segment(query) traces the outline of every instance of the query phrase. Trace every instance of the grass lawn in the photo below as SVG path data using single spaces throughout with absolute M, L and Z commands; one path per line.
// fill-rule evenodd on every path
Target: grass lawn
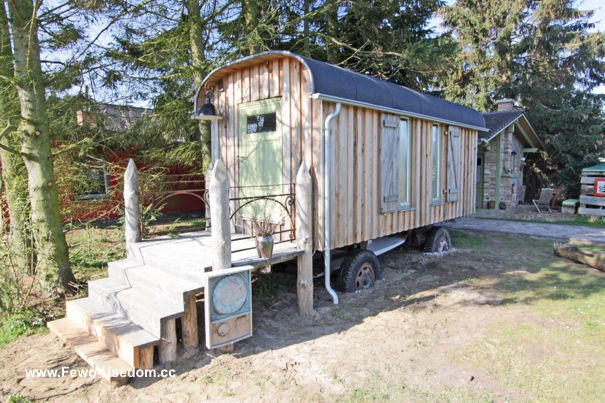
M 375 370 L 366 379 L 365 386 L 356 388 L 346 396 L 345 401 L 507 401 L 575 401 L 592 402 L 601 401 L 605 393 L 605 318 L 605 273 L 552 256 L 552 243 L 546 240 L 510 235 L 490 235 L 461 231 L 452 231 L 453 244 L 459 249 L 472 250 L 471 261 L 450 263 L 449 272 L 472 267 L 486 269 L 456 283 L 454 287 L 447 286 L 447 292 L 438 291 L 432 309 L 438 312 L 440 304 L 449 306 L 446 316 L 450 322 L 447 333 L 459 332 L 464 341 L 455 339 L 442 348 L 439 341 L 431 340 L 440 336 L 423 333 L 423 337 L 411 344 L 421 352 L 422 360 L 432 362 L 431 350 L 445 354 L 448 359 L 438 359 L 440 363 L 424 370 L 423 377 L 442 379 L 443 365 L 455 368 L 458 374 L 468 372 L 471 376 L 466 383 L 433 385 L 431 381 L 409 382 L 400 367 Z M 454 290 L 463 290 L 467 297 L 462 304 L 452 304 L 448 301 Z M 468 333 L 453 319 L 458 315 L 465 315 L 472 333 Z M 479 388 L 470 386 L 475 382 L 488 385 Z M 419 320 L 418 326 L 431 326 Z M 473 316 L 485 318 L 479 321 L 473 320 Z M 438 328 L 442 324 L 432 324 Z
M 67 231 L 66 236 L 70 251 L 70 263 L 77 280 L 84 284 L 88 280 L 106 277 L 107 269 L 107 262 L 121 259 L 125 257 L 123 226 L 115 224 L 102 226 L 87 225 L 71 228 Z M 26 312 L 9 315 L 0 313 L 0 346 L 7 344 L 21 336 L 39 333 L 45 329 L 45 316 L 54 316 L 61 317 L 64 307 L 63 299 L 52 301 L 39 301 L 36 306 Z M 175 236 L 178 232 L 200 230 L 203 226 L 203 220 L 196 218 L 172 218 L 147 227 L 147 238 L 157 236 Z M 83 295 L 87 294 L 85 286 L 79 291 Z
M 332 305 L 319 279 L 315 284 L 316 315 L 305 319 L 296 314 L 296 277 L 286 272 L 256 273 L 253 286 L 255 334 L 252 338 L 237 344 L 235 354 L 217 355 L 203 348 L 176 364 L 179 377 L 152 382 L 142 379 L 115 391 L 99 380 L 79 388 L 82 379 L 23 379 L 17 364 L 12 371 L 0 368 L 0 383 L 8 386 L 0 391 L 0 397 L 14 395 L 33 400 L 59 395 L 69 400 L 84 400 L 102 396 L 104 401 L 137 400 L 150 396 L 163 396 L 177 400 L 221 399 L 254 400 L 262 396 L 267 400 L 350 401 L 576 401 L 597 402 L 605 396 L 605 273 L 553 256 L 552 241 L 515 235 L 452 231 L 453 243 L 457 250 L 444 256 L 428 255 L 402 247 L 381 257 L 384 279 L 371 289 L 353 294 L 339 294 L 340 305 Z M 83 228 L 69 235 L 80 279 L 104 276 L 105 259 L 120 258 L 122 241 L 119 228 Z M 49 334 L 20 338 L 0 349 L 0 361 L 23 362 L 34 349 L 39 351 L 38 361 L 61 365 L 73 355 Z M 172 232 L 180 229 L 163 227 L 154 230 Z M 11 337 L 28 334 L 17 330 Z

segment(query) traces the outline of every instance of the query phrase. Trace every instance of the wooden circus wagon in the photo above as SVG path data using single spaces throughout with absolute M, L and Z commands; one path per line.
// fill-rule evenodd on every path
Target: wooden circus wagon
M 109 264 L 109 278 L 89 282 L 89 297 L 67 303 L 67 317 L 48 324 L 51 329 L 108 379 L 122 381 L 133 373 L 115 377 L 112 368 L 144 369 L 175 360 L 179 341 L 186 347 L 198 346 L 197 308 L 204 309 L 204 338 L 207 348 L 226 346 L 252 335 L 251 270 L 295 259 L 298 266 L 297 290 L 299 310 L 303 315 L 313 310 L 314 265 L 334 303 L 338 303 L 338 296 L 331 286 L 333 278 L 338 289 L 348 292 L 371 286 L 381 275 L 379 256 L 411 239 L 423 243 L 425 251 L 442 252 L 450 248 L 449 233 L 436 224 L 475 212 L 476 155 L 478 131 L 486 130 L 483 116 L 475 110 L 364 75 L 287 52 L 267 52 L 235 61 L 208 74 L 195 99 L 195 117 L 211 121 L 212 167 L 208 174 L 210 232 L 187 234 L 175 238 L 139 241 L 137 192 L 134 162 L 127 172 L 125 195 L 128 258 Z M 272 254 L 259 256 L 264 249 L 255 233 L 260 226 L 272 228 L 274 243 Z

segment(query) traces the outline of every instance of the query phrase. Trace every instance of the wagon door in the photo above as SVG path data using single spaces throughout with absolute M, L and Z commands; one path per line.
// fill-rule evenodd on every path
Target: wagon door
M 267 215 L 271 216 L 274 222 L 281 221 L 279 207 L 258 201 L 250 202 L 251 198 L 274 195 L 282 193 L 283 154 L 282 149 L 281 112 L 280 98 L 276 98 L 243 104 L 239 107 L 239 135 L 240 139 L 238 151 L 239 171 L 239 205 L 250 203 L 241 208 L 239 216 L 243 218 L 261 218 Z

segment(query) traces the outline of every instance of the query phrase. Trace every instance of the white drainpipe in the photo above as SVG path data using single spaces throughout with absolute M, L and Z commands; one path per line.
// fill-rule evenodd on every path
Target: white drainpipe
M 331 245 L 331 204 L 330 191 L 331 193 L 332 163 L 331 159 L 332 153 L 332 140 L 330 134 L 330 126 L 333 119 L 338 116 L 341 110 L 341 103 L 337 103 L 334 111 L 326 117 L 324 128 L 324 185 L 323 189 L 324 207 L 324 274 L 325 288 L 332 298 L 333 304 L 338 304 L 338 297 L 336 293 L 332 288 L 330 283 L 331 271 L 331 255 L 330 251 Z

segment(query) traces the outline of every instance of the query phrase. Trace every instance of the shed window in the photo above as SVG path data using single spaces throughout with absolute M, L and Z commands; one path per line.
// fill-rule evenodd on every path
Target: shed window
M 79 181 L 76 183 L 75 190 L 76 198 L 79 200 L 85 200 L 100 199 L 108 197 L 109 191 L 109 177 L 104 165 L 102 168 L 87 168 L 82 174 Z
M 263 114 L 258 114 L 250 115 L 246 116 L 246 134 L 267 133 L 271 133 L 276 131 L 276 114 L 274 111 L 273 113 Z
M 441 149 L 441 138 L 440 134 L 439 125 L 435 124 L 432 127 L 432 166 L 431 170 L 432 174 L 432 199 L 434 203 L 440 201 L 440 171 Z
M 411 141 L 409 121 L 405 119 L 401 119 L 399 123 L 399 147 L 398 164 L 399 176 L 398 174 L 399 182 L 399 205 L 402 207 L 410 207 L 411 189 Z
M 386 213 L 391 212 L 411 207 L 411 154 L 412 144 L 409 120 L 400 118 L 392 115 L 388 115 L 383 118 L 381 135 L 380 156 L 381 166 L 380 170 L 381 174 L 380 183 L 380 213 Z

